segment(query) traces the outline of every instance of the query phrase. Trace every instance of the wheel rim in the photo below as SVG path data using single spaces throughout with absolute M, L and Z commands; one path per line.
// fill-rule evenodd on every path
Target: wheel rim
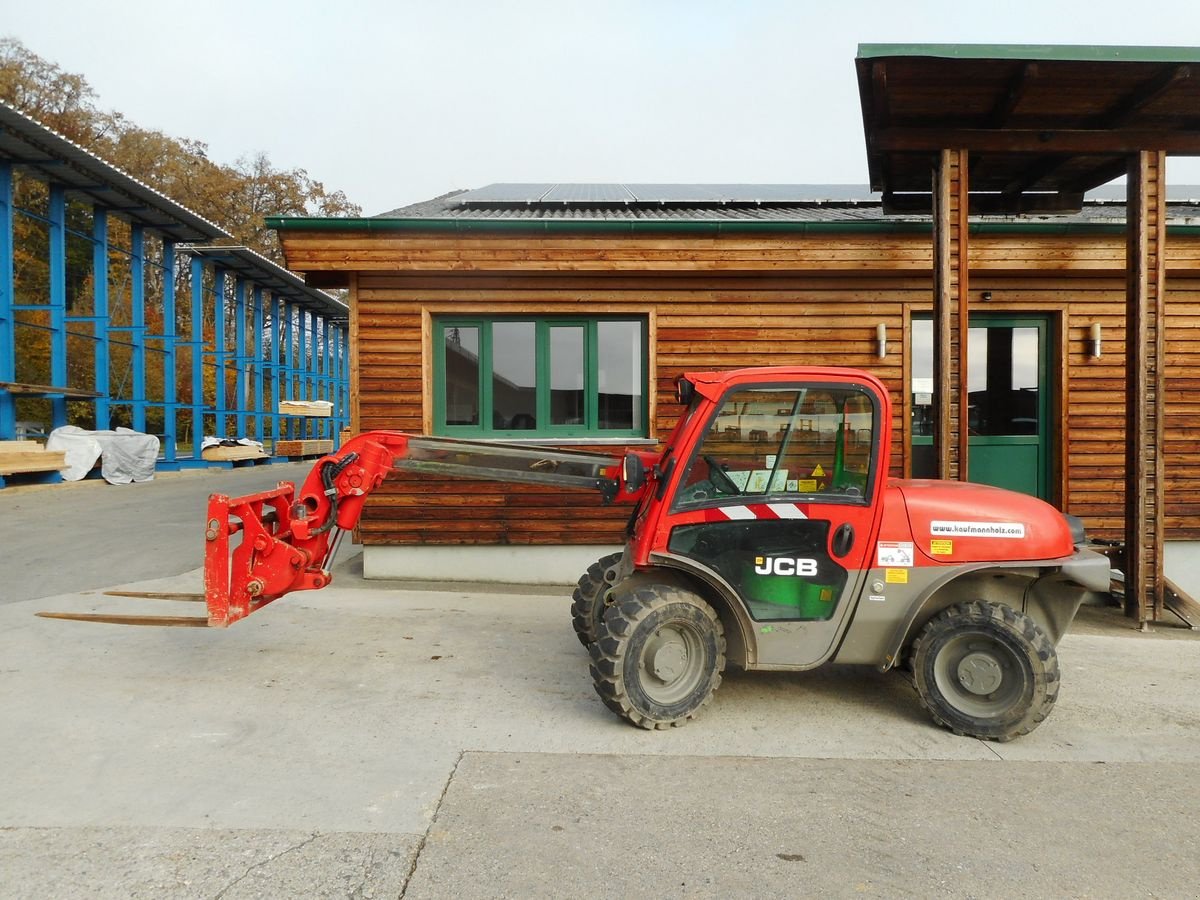
M 704 650 L 701 635 L 696 629 L 684 623 L 670 623 L 659 628 L 645 643 L 640 654 L 641 686 L 648 699 L 657 704 L 670 705 L 685 699 L 694 691 L 704 671 Z
M 972 632 L 952 637 L 942 648 L 934 661 L 934 679 L 936 686 L 949 703 L 962 712 L 977 718 L 997 718 L 1013 708 L 1032 688 L 1030 677 L 1017 652 L 1005 643 L 989 635 Z

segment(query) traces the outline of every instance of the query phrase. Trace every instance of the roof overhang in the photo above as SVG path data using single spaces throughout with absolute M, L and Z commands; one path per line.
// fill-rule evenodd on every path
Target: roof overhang
M 1143 150 L 1162 150 L 1172 155 L 1200 155 L 1200 48 L 949 45 L 884 45 L 860 45 L 856 65 L 867 148 L 870 188 L 883 194 L 886 208 L 900 212 L 929 210 L 934 161 L 943 149 L 969 150 L 971 213 L 1014 214 L 1076 211 L 1081 207 L 1084 192 L 1125 174 L 1129 156 Z
M 249 248 L 241 246 L 190 246 L 181 247 L 182 252 L 201 258 L 267 289 L 275 296 L 331 319 L 342 319 L 348 317 L 348 307 L 346 303 L 322 290 L 318 290 L 291 272 L 277 265 Z
M 232 236 L 218 226 L 101 159 L 94 154 L 0 101 L 0 161 L 8 162 L 18 171 L 28 172 L 48 183 L 64 185 L 68 195 L 81 197 L 133 223 L 154 230 L 167 239 L 179 242 L 227 239 Z

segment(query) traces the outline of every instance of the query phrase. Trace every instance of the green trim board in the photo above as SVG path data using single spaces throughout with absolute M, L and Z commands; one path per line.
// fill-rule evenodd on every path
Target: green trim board
M 648 434 L 648 323 L 644 317 L 602 316 L 598 317 L 518 316 L 496 317 L 440 316 L 435 319 L 433 340 L 434 434 L 468 437 L 563 439 L 592 438 L 645 438 Z M 626 390 L 604 391 L 607 383 L 629 381 Z M 631 329 L 636 332 L 632 347 L 625 333 Z M 612 425 L 613 418 L 625 418 L 627 425 Z M 610 325 L 617 330 L 601 338 Z M 451 346 L 461 348 L 451 355 Z M 628 408 L 620 398 L 629 398 Z
M 859 44 L 856 58 L 865 59 L 904 57 L 927 57 L 983 60 L 989 59 L 1043 61 L 1188 63 L 1200 61 L 1200 48 L 1179 46 L 1063 45 L 978 44 Z

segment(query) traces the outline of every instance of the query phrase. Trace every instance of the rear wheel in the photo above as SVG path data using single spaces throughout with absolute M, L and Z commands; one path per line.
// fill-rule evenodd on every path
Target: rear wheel
M 1054 644 L 1033 620 L 1009 606 L 981 601 L 973 601 L 954 605 L 931 620 L 914 643 L 911 658 L 914 682 L 920 698 L 936 722 L 956 733 L 991 740 L 1006 741 L 1034 730 L 1049 714 L 1059 694 L 1059 671 Z
M 591 565 L 580 578 L 573 593 L 571 610 L 572 624 L 578 639 L 585 648 L 590 647 L 597 637 L 604 614 L 608 591 L 614 582 L 623 553 L 617 552 L 603 557 Z
M 725 641 L 722 623 L 710 605 L 693 592 L 671 586 L 654 585 L 637 588 L 632 594 L 607 610 L 599 636 L 590 649 L 593 660 L 591 670 L 596 690 L 607 707 L 633 724 L 649 730 L 679 725 L 696 716 L 720 684 L 725 662 Z

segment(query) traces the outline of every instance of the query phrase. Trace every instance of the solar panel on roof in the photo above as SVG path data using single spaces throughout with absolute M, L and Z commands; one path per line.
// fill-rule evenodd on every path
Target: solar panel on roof
M 451 202 L 454 205 L 469 205 L 475 203 L 531 203 L 539 201 L 547 192 L 557 186 L 552 183 L 495 183 L 476 190 L 468 191 L 455 197 Z
M 601 203 L 618 203 L 631 202 L 636 198 L 625 185 L 612 183 L 607 184 L 565 183 L 556 185 L 542 198 L 543 202 L 554 202 L 580 204 Z
M 820 201 L 869 201 L 873 199 L 870 189 L 864 185 L 723 184 L 514 183 L 497 183 L 458 195 L 449 202 L 451 206 L 469 206 L 495 204 L 563 204 L 575 206 L 627 203 L 670 205 L 701 204 L 808 203 Z

